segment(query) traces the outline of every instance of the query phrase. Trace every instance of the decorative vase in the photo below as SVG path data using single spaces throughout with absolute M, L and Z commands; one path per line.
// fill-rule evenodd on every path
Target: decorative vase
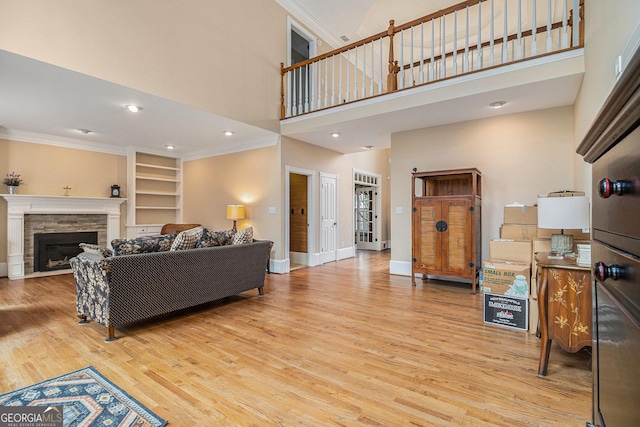
M 17 192 L 18 186 L 14 186 L 10 185 L 6 187 L 8 187 L 9 194 L 16 194 Z

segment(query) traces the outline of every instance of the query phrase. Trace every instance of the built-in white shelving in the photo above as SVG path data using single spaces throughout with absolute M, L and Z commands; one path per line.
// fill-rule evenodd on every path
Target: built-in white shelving
M 128 155 L 128 185 L 129 199 L 127 221 L 127 236 L 132 237 L 159 233 L 163 224 L 182 222 L 182 159 L 131 150 Z

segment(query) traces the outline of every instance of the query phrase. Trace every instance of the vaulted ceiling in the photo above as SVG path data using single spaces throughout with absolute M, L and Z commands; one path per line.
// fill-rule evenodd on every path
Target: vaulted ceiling
M 193 158 L 273 144 L 279 136 L 272 132 L 85 75 L 0 50 L 0 136 L 18 140 L 44 142 L 64 146 L 77 146 L 122 154 L 128 146 L 155 151 L 166 145 L 176 145 L 174 155 Z M 458 3 L 451 0 L 275 0 L 283 7 L 323 39 L 336 47 L 384 30 L 391 18 L 401 23 Z M 340 121 L 341 132 L 359 134 L 358 140 L 352 140 L 349 146 L 335 146 L 336 141 L 327 140 L 325 133 L 336 125 L 297 125 L 283 133 L 311 143 L 344 152 L 361 150 L 363 145 L 373 145 L 377 148 L 388 147 L 388 134 L 421 126 L 442 124 L 448 120 L 442 110 L 458 111 L 457 120 L 466 120 L 463 107 L 471 107 L 471 102 L 451 101 L 429 106 L 427 110 L 415 108 L 400 114 L 373 115 L 353 121 Z M 572 103 L 580 80 L 573 79 L 569 85 L 556 82 L 550 87 L 553 93 L 539 86 L 508 95 L 533 109 Z M 133 115 L 121 107 L 123 98 L 128 103 L 142 105 L 150 114 Z M 232 128 L 235 133 L 231 138 L 222 133 Z M 539 97 L 546 92 L 549 102 L 542 102 Z M 485 103 L 489 96 L 478 98 L 477 103 Z M 77 129 L 86 129 L 93 132 L 85 135 Z M 77 108 L 80 97 L 83 101 L 82 111 Z M 361 139 L 367 139 L 376 143 L 362 144 Z M 434 120 L 425 123 L 425 114 Z M 467 118 L 478 118 L 472 111 Z

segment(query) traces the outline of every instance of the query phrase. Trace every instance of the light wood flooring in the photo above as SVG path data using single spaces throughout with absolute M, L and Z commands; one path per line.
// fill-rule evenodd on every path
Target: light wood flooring
M 267 275 L 264 298 L 252 291 L 211 304 L 116 330 L 117 342 L 104 343 L 104 328 L 96 324 L 78 326 L 75 310 L 75 290 L 72 274 L 19 280 L 0 279 L 0 394 L 91 365 L 173 426 L 357 426 L 583 426 L 591 417 L 591 376 L 589 351 L 569 355 L 553 344 L 546 378 L 537 376 L 540 341 L 530 334 L 482 324 L 482 295 L 470 295 L 470 285 L 430 281 L 412 288 L 410 277 L 388 275 L 389 253 L 359 252 L 355 258 L 298 270 L 286 275 Z

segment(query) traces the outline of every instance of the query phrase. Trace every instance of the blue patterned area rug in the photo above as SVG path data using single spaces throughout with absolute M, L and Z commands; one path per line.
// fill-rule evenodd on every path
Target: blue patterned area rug
M 68 427 L 88 427 L 92 426 L 129 427 L 149 427 L 164 426 L 168 423 L 154 414 L 90 366 L 86 368 L 64 375 L 15 391 L 0 395 L 0 406 L 63 406 L 63 426 Z

